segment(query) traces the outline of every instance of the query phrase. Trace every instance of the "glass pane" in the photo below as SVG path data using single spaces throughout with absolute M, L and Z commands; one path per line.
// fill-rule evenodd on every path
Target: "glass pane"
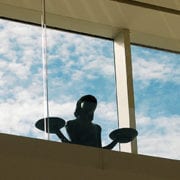
M 136 46 L 132 46 L 133 70 L 134 82 L 135 98 L 136 116 L 137 124 L 137 128 L 139 132 L 138 141 L 138 149 L 140 154 L 144 154 L 148 155 L 157 156 L 174 159 L 180 159 L 180 145 L 179 141 L 180 133 L 180 100 L 180 54 L 173 53 L 147 48 Z
M 0 117 L 0 132 L 4 133 L 27 136 L 30 137 L 42 138 L 44 135 L 36 129 L 34 125 L 36 121 L 43 116 L 43 95 L 42 76 L 41 43 L 41 28 L 36 26 L 4 20 L 0 19 L 0 38 L 1 42 L 0 51 Z
M 77 101 L 83 96 L 89 94 L 95 96 L 98 102 L 96 110 L 95 110 L 93 123 L 100 125 L 102 129 L 102 142 L 103 146 L 111 142 L 109 135 L 111 131 L 118 128 L 116 101 L 116 93 L 114 69 L 113 43 L 112 41 L 88 36 L 55 30 L 48 29 L 47 33 L 48 59 L 48 84 L 50 117 L 58 117 L 63 118 L 66 122 L 76 118 L 74 115 Z M 51 140 L 59 141 L 56 135 L 51 135 Z M 63 134 L 68 138 L 65 128 L 62 128 Z

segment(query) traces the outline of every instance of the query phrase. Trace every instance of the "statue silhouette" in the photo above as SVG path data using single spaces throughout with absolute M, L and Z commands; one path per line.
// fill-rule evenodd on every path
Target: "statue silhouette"
M 65 125 L 68 134 L 71 140 L 71 143 L 84 145 L 96 147 L 101 147 L 101 128 L 99 125 L 92 123 L 94 115 L 94 111 L 95 111 L 97 105 L 97 101 L 95 97 L 91 95 L 87 95 L 82 97 L 78 100 L 74 114 L 76 118 L 77 119 L 68 121 L 66 127 Z
M 77 101 L 76 108 L 74 114 L 75 118 L 77 119 L 67 121 L 67 124 L 63 119 L 56 117 L 50 117 L 44 119 L 40 119 L 40 120 L 36 122 L 35 126 L 39 129 L 47 132 L 56 134 L 60 139 L 62 142 L 66 143 L 70 143 L 82 145 L 90 146 L 107 149 L 111 149 L 118 143 L 126 143 L 132 141 L 137 135 L 138 134 L 136 130 L 132 128 L 125 128 L 117 129 L 111 132 L 109 136 L 113 141 L 109 144 L 106 146 L 102 147 L 101 140 L 101 127 L 97 124 L 92 123 L 94 117 L 94 113 L 97 106 L 97 100 L 94 96 L 90 95 L 86 95 L 82 97 Z M 65 126 L 69 139 L 64 136 L 60 129 Z M 46 119 L 46 126 L 44 126 L 44 120 Z

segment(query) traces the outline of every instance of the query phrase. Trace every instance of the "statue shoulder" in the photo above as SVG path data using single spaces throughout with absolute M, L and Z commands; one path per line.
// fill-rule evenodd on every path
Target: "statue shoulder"
M 75 126 L 77 124 L 76 119 L 72 120 L 67 121 L 66 126 L 67 127 Z
M 100 125 L 96 124 L 94 124 L 94 126 L 98 131 L 102 131 L 100 130 L 102 129 Z

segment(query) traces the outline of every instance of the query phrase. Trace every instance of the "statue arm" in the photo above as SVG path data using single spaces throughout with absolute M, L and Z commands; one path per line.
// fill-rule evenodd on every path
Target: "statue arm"
M 56 132 L 56 134 L 60 139 L 62 142 L 67 143 L 71 143 L 64 135 L 60 130 Z
M 118 142 L 119 141 L 114 141 L 116 140 L 113 141 L 109 144 L 103 147 L 103 149 L 113 149 Z

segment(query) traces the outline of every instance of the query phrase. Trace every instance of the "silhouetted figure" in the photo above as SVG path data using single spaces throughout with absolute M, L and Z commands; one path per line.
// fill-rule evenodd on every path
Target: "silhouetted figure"
M 125 128 L 117 129 L 111 132 L 109 136 L 112 140 L 112 142 L 106 146 L 102 147 L 101 140 L 101 128 L 99 125 L 92 123 L 94 117 L 94 113 L 97 106 L 97 100 L 94 96 L 90 95 L 86 95 L 82 97 L 77 101 L 76 108 L 74 114 L 76 118 L 76 119 L 68 121 L 66 125 L 64 120 L 60 118 L 56 117 L 50 117 L 41 119 L 36 122 L 35 126 L 39 129 L 47 132 L 56 134 L 61 140 L 62 142 L 90 146 L 102 148 L 107 149 L 113 149 L 116 144 L 119 143 L 126 143 L 132 141 L 137 135 L 138 134 L 136 130 L 132 128 Z M 70 139 L 70 140 L 64 136 L 60 129 L 65 126 L 67 132 Z M 44 126 L 44 121 L 46 122 L 46 126 Z
M 76 118 L 75 120 L 71 120 L 67 122 L 66 129 L 69 136 L 71 140 L 71 143 L 89 146 L 98 147 L 102 147 L 101 142 L 101 128 L 99 125 L 92 123 L 94 115 L 94 111 L 95 111 L 97 105 L 97 101 L 95 97 L 91 95 L 87 95 L 82 97 L 78 100 L 74 114 Z

